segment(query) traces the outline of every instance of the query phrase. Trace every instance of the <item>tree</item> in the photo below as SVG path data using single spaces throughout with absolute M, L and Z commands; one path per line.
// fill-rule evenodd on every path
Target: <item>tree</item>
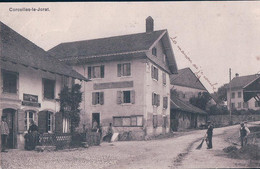
M 197 97 L 194 96 L 190 98 L 189 102 L 193 105 L 203 110 L 206 110 L 206 107 L 211 98 L 210 94 L 207 92 L 202 92 L 204 93 L 199 92 Z
M 227 87 L 228 84 L 224 84 L 223 86 L 219 87 L 217 92 L 215 92 L 212 94 L 216 100 L 217 103 L 224 103 L 222 102 L 227 101 L 227 89 L 228 85 Z
M 80 118 L 80 109 L 79 109 L 81 101 L 82 101 L 82 92 L 80 91 L 81 87 L 82 86 L 78 84 L 74 84 L 71 88 L 71 89 L 67 87 L 67 86 L 62 89 L 59 95 L 60 103 L 60 110 L 64 116 L 70 119 L 71 125 L 71 132 L 74 133 L 75 129 L 79 126 Z

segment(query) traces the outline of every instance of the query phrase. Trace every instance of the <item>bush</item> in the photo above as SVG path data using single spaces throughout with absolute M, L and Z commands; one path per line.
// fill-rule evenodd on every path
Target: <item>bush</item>
M 211 115 L 224 115 L 229 114 L 229 112 L 227 108 L 227 107 L 215 105 L 212 105 L 209 109 L 208 114 Z

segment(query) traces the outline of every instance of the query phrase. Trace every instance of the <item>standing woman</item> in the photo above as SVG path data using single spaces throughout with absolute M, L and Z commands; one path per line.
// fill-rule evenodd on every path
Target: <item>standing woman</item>
M 38 127 L 33 120 L 31 120 L 31 124 L 29 128 L 28 132 L 31 137 L 30 142 L 31 149 L 34 150 L 38 142 Z

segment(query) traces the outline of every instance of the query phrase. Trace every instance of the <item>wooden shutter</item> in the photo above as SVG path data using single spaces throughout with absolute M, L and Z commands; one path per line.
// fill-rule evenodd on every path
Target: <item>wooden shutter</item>
M 165 98 L 166 102 L 166 107 L 165 107 L 167 110 L 168 106 L 168 97 L 165 97 L 166 99 Z
M 94 92 L 92 92 L 92 105 L 95 105 L 96 103 L 96 93 Z
M 168 97 L 163 97 L 163 108 L 167 109 L 168 105 Z
M 154 78 L 154 66 L 151 66 L 151 77 Z
M 23 133 L 25 130 L 25 112 L 22 110 L 18 110 L 18 131 L 19 133 Z
M 91 79 L 91 67 L 88 67 L 88 78 Z
M 155 72 L 155 77 L 157 81 L 158 79 L 158 69 L 156 67 Z
M 155 100 L 154 93 L 152 93 L 152 105 L 155 105 L 154 102 L 155 104 Z
M 122 102 L 122 91 L 117 91 L 117 104 L 121 104 Z
M 48 122 L 47 121 L 47 117 L 48 113 L 45 111 L 41 111 L 43 112 L 39 112 L 38 119 L 38 128 L 40 133 L 45 133 L 47 130 L 47 126 Z
M 63 131 L 63 119 L 62 112 L 57 112 L 55 115 L 55 132 L 58 133 L 62 133 Z
M 157 98 L 157 106 L 160 106 L 160 95 L 158 93 Z
M 162 75 L 163 79 L 163 83 L 165 86 L 166 82 L 166 73 L 163 73 Z
M 100 104 L 103 105 L 104 103 L 104 92 L 100 92 Z
M 104 65 L 101 65 L 101 78 L 104 78 L 105 71 L 104 70 Z
M 135 91 L 133 89 L 130 93 L 131 97 L 131 103 L 134 104 L 135 102 Z
M 118 64 L 117 67 L 117 76 L 120 77 L 121 77 L 121 64 Z

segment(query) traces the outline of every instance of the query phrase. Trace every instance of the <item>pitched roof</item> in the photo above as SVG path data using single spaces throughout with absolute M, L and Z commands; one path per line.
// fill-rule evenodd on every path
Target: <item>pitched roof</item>
M 197 77 L 192 71 L 190 68 L 186 68 L 178 70 L 178 74 L 174 74 L 170 76 L 170 80 L 172 85 L 177 85 L 192 88 L 203 90 L 207 91 L 207 90 Z
M 115 58 L 119 56 L 122 59 L 124 56 L 126 58 L 139 56 L 142 57 L 146 57 L 145 53 L 153 46 L 155 42 L 161 39 L 164 41 L 164 45 L 167 45 L 167 50 L 170 51 L 166 54 L 169 64 L 169 68 L 172 74 L 177 72 L 177 67 L 173 52 L 171 47 L 167 30 L 158 30 L 160 31 L 155 31 L 148 33 L 141 33 L 126 35 L 110 37 L 90 40 L 78 41 L 72 42 L 62 43 L 56 46 L 48 51 L 51 55 L 63 61 L 71 61 L 77 59 L 77 60 L 84 59 L 89 62 L 94 61 L 98 61 L 102 60 L 103 61 L 107 59 L 110 61 L 111 57 Z M 156 60 L 147 56 L 150 59 L 157 64 Z M 160 64 L 158 65 L 165 69 L 163 65 Z
M 234 89 L 241 89 L 250 83 L 256 80 L 256 79 L 260 77 L 260 75 L 256 74 L 252 75 L 242 76 L 235 77 L 231 80 L 230 85 L 231 83 L 231 88 Z M 229 87 L 229 85 L 226 86 Z
M 170 103 L 171 109 L 179 110 L 192 113 L 205 114 L 206 116 L 207 112 L 204 112 L 206 111 L 199 109 L 201 108 L 198 108 L 187 102 L 183 101 L 176 96 L 172 96 L 171 98 L 171 102 Z
M 63 75 L 78 79 L 87 81 L 87 79 L 83 76 L 74 70 L 69 66 L 61 62 L 57 59 L 51 56 L 45 51 L 21 35 L 16 32 L 6 25 L 0 21 L 0 52 L 1 60 L 19 64 L 24 65 L 24 66 L 42 70 L 61 75 Z

